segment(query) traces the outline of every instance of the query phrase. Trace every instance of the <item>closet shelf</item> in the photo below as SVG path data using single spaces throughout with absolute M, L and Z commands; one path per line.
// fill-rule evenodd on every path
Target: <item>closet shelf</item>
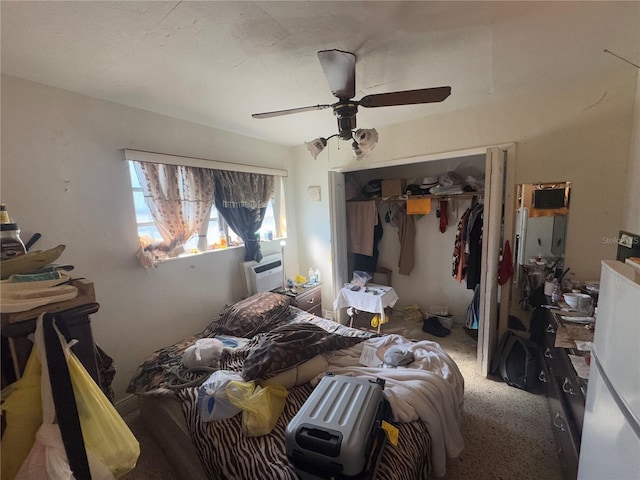
M 475 197 L 482 197 L 485 192 L 465 192 L 460 194 L 434 195 L 431 194 L 427 195 L 411 195 L 407 198 L 419 199 L 430 198 L 435 200 L 468 199 Z M 404 202 L 408 199 L 401 196 L 392 196 L 390 197 L 383 197 L 367 198 L 348 200 L 348 202 L 354 201 L 369 201 L 373 200 L 379 203 L 390 202 Z

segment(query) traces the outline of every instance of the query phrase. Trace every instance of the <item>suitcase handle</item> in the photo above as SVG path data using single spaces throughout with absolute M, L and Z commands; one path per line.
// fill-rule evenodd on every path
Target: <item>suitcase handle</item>
M 342 438 L 342 433 L 337 431 L 320 429 L 308 424 L 302 424 L 296 435 L 296 441 L 299 446 L 307 450 L 316 452 L 331 457 L 337 457 L 340 453 Z

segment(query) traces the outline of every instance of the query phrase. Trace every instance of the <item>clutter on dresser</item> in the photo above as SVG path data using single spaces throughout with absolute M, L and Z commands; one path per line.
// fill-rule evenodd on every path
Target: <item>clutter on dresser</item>
M 92 283 L 71 278 L 68 273 L 74 269 L 73 265 L 53 263 L 65 252 L 66 245 L 62 244 L 42 250 L 31 250 L 32 246 L 43 236 L 36 232 L 24 245 L 20 238 L 18 225 L 10 217 L 5 204 L 0 204 L 0 225 L 2 225 L 2 259 L 0 263 L 0 311 L 3 325 L 34 319 L 43 312 L 53 313 L 96 302 Z
M 45 305 L 56 304 L 73 300 L 79 295 L 80 289 L 66 273 L 74 267 L 66 265 L 57 266 L 52 263 L 65 251 L 65 245 L 62 244 L 46 250 L 31 251 L 27 253 L 4 260 L 0 264 L 1 275 L 0 312 L 4 314 L 14 314 L 20 312 L 26 312 Z M 77 303 L 73 305 L 66 304 L 65 309 L 82 303 Z M 14 315 L 11 321 L 18 321 Z M 93 298 L 88 301 L 96 300 Z
M 33 251 L 4 260 L 0 263 L 1 277 L 4 280 L 15 274 L 23 274 L 42 273 L 47 271 L 46 268 L 61 256 L 67 246 L 62 244 L 50 249 Z
M 2 346 L 7 355 L 3 356 L 2 369 L 2 385 L 4 386 L 20 379 L 32 348 L 32 343 L 29 337 L 35 330 L 37 318 L 44 313 L 56 315 L 59 323 L 65 325 L 63 334 L 79 341 L 71 348 L 92 377 L 108 396 L 113 396 L 110 385 L 113 375 L 112 360 L 94 344 L 91 328 L 90 315 L 97 312 L 100 306 L 96 301 L 93 283 L 84 279 L 71 277 L 69 272 L 75 269 L 73 265 L 55 263 L 67 248 L 64 244 L 41 250 L 29 249 L 43 235 L 35 233 L 25 246 L 25 252 L 0 261 L 0 309 L 2 328 Z M 3 222 L 9 218 L 5 207 L 0 212 L 0 217 Z

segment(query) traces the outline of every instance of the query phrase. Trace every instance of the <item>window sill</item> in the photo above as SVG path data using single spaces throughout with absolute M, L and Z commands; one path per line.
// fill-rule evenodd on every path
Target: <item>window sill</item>
M 157 265 L 165 263 L 179 260 L 192 258 L 207 254 L 227 251 L 228 250 L 234 250 L 244 248 L 244 244 L 240 245 L 231 245 L 224 248 L 215 248 L 203 251 L 191 252 L 186 252 L 181 254 L 177 256 L 158 261 Z M 272 240 L 260 240 L 260 244 L 277 243 L 279 246 L 279 242 L 286 239 L 286 237 L 279 238 L 279 237 Z

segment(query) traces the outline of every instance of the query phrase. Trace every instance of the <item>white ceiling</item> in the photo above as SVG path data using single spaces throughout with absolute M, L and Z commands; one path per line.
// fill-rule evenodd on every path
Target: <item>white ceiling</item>
M 466 2 L 448 1 L 432 2 L 198 1 L 144 2 L 89 1 L 53 2 L 1 1 L 2 73 L 218 128 L 287 145 L 297 145 L 316 137 L 337 133 L 336 121 L 330 109 L 267 119 L 251 119 L 254 113 L 334 102 L 317 57 L 317 50 L 337 48 L 357 54 L 356 100 L 368 94 L 449 85 L 453 94 L 440 104 L 359 109 L 358 127 L 380 127 L 550 87 L 562 87 L 611 70 L 635 68 L 603 50 L 607 49 L 640 65 L 640 2 Z

